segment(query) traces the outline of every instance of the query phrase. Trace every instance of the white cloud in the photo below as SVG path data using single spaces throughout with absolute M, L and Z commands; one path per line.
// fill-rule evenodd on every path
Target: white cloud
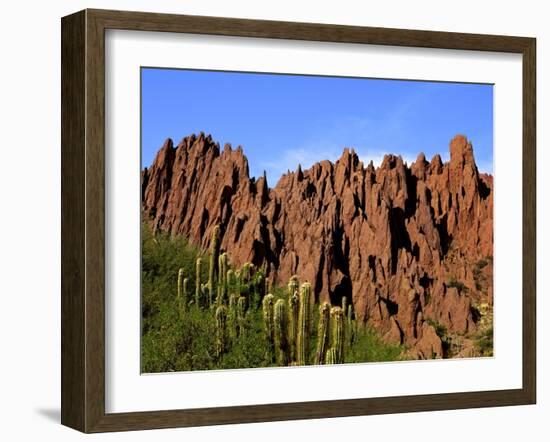
M 259 164 L 259 169 L 265 169 L 268 177 L 269 186 L 274 186 L 281 176 L 289 171 L 294 172 L 300 163 L 303 170 L 310 168 L 314 164 L 324 160 L 337 161 L 341 156 L 345 147 L 353 148 L 365 166 L 372 160 L 375 167 L 380 166 L 385 155 L 389 154 L 401 155 L 404 161 L 409 165 L 416 160 L 416 156 L 401 153 L 399 154 L 397 149 L 393 151 L 380 150 L 354 146 L 335 145 L 329 145 L 325 144 L 305 147 L 300 147 L 293 149 L 286 149 L 280 152 L 276 160 L 265 161 Z

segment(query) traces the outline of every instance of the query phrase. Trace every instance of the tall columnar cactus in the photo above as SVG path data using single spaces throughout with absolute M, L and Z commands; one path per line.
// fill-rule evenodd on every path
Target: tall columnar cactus
M 218 275 L 217 298 L 217 305 L 221 305 L 225 303 L 225 298 L 228 294 L 227 287 L 227 253 L 223 253 L 219 255 L 218 262 Z
M 239 296 L 237 302 L 236 312 L 237 320 L 237 335 L 240 336 L 244 333 L 245 324 L 246 306 L 246 298 L 242 296 Z
M 201 279 L 201 272 L 202 260 L 199 256 L 196 261 L 196 266 L 195 293 L 195 304 L 197 308 L 201 308 L 201 294 L 202 296 L 201 287 L 202 286 Z
M 288 300 L 289 310 L 289 334 L 290 358 L 293 362 L 297 360 L 297 337 L 298 333 L 299 313 L 299 299 L 297 291 L 290 296 Z
M 218 306 L 215 312 L 216 328 L 216 354 L 219 359 L 226 350 L 227 348 L 227 307 L 222 305 L 223 306 Z
M 250 262 L 245 262 L 242 267 L 241 270 L 241 278 L 243 283 L 247 284 L 252 283 L 253 278 L 255 275 L 255 265 Z
M 319 318 L 318 331 L 317 346 L 315 360 L 315 364 L 319 365 L 324 363 L 325 359 L 325 355 L 328 347 L 329 339 L 329 329 L 330 307 L 329 303 L 325 302 L 319 307 Z
M 233 270 L 232 269 L 228 269 L 226 275 L 227 293 L 235 293 L 239 297 L 239 293 L 235 291 L 235 275 Z
M 180 317 L 183 315 L 186 303 L 186 299 L 184 299 L 184 283 L 183 285 L 184 277 L 184 269 L 180 268 L 178 272 L 177 285 L 177 296 L 179 313 Z M 186 298 L 186 294 L 185 292 L 185 296 Z
M 299 281 L 297 276 L 295 275 L 294 275 L 290 277 L 287 287 L 287 291 L 288 295 L 289 298 L 299 291 Z
M 305 282 L 301 286 L 299 300 L 300 305 L 299 308 L 299 323 L 297 341 L 297 359 L 298 365 L 308 365 L 309 359 L 310 324 L 310 309 L 311 287 L 310 283 Z
M 285 301 L 282 298 L 276 301 L 274 308 L 274 323 L 275 341 L 277 353 L 277 361 L 280 366 L 286 366 L 289 362 L 289 349 L 287 336 L 288 324 L 288 320 Z
M 335 363 L 344 363 L 344 353 L 345 333 L 344 329 L 345 325 L 343 312 L 341 307 L 333 307 L 330 312 L 332 323 L 332 347 L 335 351 Z
M 241 272 L 240 270 L 236 270 L 234 273 L 235 279 L 235 290 L 236 292 L 240 297 L 241 293 Z
M 332 364 L 336 364 L 336 350 L 333 348 L 329 348 L 327 351 L 325 359 L 325 362 L 327 365 Z
M 186 312 L 188 304 L 189 304 L 189 292 L 188 290 L 189 280 L 188 278 L 184 278 L 183 283 L 183 290 L 182 309 L 184 313 Z
M 252 264 L 249 262 L 245 262 L 242 267 L 241 270 L 241 279 L 243 283 L 247 284 L 250 282 L 251 274 L 251 268 Z
M 219 225 L 216 225 L 213 230 L 210 245 L 210 262 L 208 283 L 209 293 L 209 307 L 213 306 L 214 292 L 214 282 L 216 278 L 217 272 L 218 260 L 220 248 L 220 229 Z
M 261 300 L 267 292 L 264 292 L 265 286 L 265 275 L 261 269 L 254 274 L 251 283 L 251 287 L 253 294 L 253 302 L 254 308 L 258 308 L 260 304 Z
M 263 313 L 264 325 L 268 347 L 268 357 L 273 361 L 274 351 L 274 313 L 273 309 L 274 297 L 272 294 L 269 294 L 264 297 L 262 308 L 263 306 Z

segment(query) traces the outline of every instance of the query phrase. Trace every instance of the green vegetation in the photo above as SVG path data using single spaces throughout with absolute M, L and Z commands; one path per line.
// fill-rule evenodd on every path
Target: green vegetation
M 483 270 L 485 268 L 490 264 L 492 265 L 492 256 L 488 256 L 481 259 L 476 262 L 473 267 L 473 272 L 476 290 L 477 290 L 487 295 L 487 278 Z
M 447 328 L 442 324 L 437 321 L 428 318 L 427 317 L 426 322 L 433 327 L 437 335 L 442 339 L 447 336 Z
M 480 270 L 487 266 L 489 262 L 487 258 L 483 258 L 481 259 L 475 263 L 475 268 L 479 270 Z
M 458 280 L 455 279 L 455 277 L 452 277 L 450 281 L 446 284 L 448 288 L 456 288 L 460 292 L 468 292 L 469 290 L 467 286 L 462 282 Z
M 487 328 L 480 331 L 475 340 L 474 343 L 475 348 L 479 355 L 489 357 L 493 356 L 493 326 Z
M 472 307 L 475 308 L 479 318 L 479 328 L 476 335 L 474 337 L 474 347 L 478 355 L 489 357 L 493 356 L 493 310 L 492 305 L 485 303 L 480 303 Z
M 444 357 L 451 357 L 453 352 L 452 348 L 453 344 L 453 338 L 448 332 L 446 326 L 433 319 L 427 318 L 426 322 L 433 327 L 437 335 L 442 341 L 443 351 Z
M 155 233 L 144 223 L 142 227 L 142 371 L 147 373 L 160 372 L 336 363 L 345 363 L 400 360 L 404 358 L 404 347 L 384 343 L 375 331 L 355 320 L 352 305 L 345 299 L 342 306 L 314 305 L 311 285 L 293 276 L 286 287 L 273 287 L 269 290 L 264 268 L 257 268 L 249 262 L 239 269 L 231 267 L 230 256 L 219 252 L 219 231 L 214 229 L 210 255 L 203 255 L 181 237 L 172 237 L 164 233 Z

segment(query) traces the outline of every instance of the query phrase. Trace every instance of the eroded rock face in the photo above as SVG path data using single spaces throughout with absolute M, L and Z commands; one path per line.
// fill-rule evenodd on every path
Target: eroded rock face
M 472 304 L 476 302 L 492 302 L 492 272 L 490 265 L 480 271 L 479 261 L 493 258 L 493 206 L 492 177 L 477 171 L 472 146 L 464 136 L 458 135 L 450 142 L 450 161 L 444 164 L 438 154 L 429 163 L 422 154 L 408 167 L 399 156 L 386 155 L 380 167 L 363 164 L 353 150 L 345 149 L 337 162 L 322 161 L 303 171 L 298 165 L 298 170 L 283 175 L 275 187 L 269 189 L 265 176 L 256 180 L 249 178 L 247 159 L 240 147 L 235 150 L 228 145 L 222 149 L 209 137 L 202 134 L 187 137 L 174 149 L 171 139 L 166 141 L 150 168 L 142 171 L 142 206 L 144 214 L 155 228 L 188 237 L 190 241 L 206 249 L 214 226 L 220 224 L 222 233 L 221 249 L 227 251 L 233 264 L 239 266 L 248 261 L 260 266 L 266 261 L 272 282 L 283 284 L 294 274 L 311 282 L 316 299 L 339 304 L 343 295 L 350 297 L 357 317 L 377 328 L 388 341 L 406 343 L 418 357 L 441 356 L 443 349 L 433 324 L 442 324 L 449 332 L 463 334 L 475 331 L 477 319 Z

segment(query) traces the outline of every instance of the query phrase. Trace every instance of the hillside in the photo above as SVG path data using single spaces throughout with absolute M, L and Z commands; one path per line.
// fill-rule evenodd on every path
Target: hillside
M 438 154 L 428 162 L 422 153 L 409 167 L 400 157 L 387 154 L 380 166 L 364 165 L 353 150 L 345 149 L 337 162 L 322 161 L 305 170 L 298 169 L 282 176 L 277 184 L 270 188 L 265 177 L 256 180 L 249 177 L 248 162 L 242 149 L 225 145 L 222 151 L 209 135 L 185 137 L 177 147 L 167 139 L 150 167 L 142 171 L 142 207 L 144 215 L 154 229 L 184 236 L 192 244 L 206 251 L 215 225 L 221 226 L 221 247 L 237 267 L 249 261 L 257 266 L 267 264 L 268 277 L 274 285 L 284 285 L 293 274 L 311 282 L 316 302 L 328 301 L 337 306 L 344 295 L 350 298 L 357 318 L 375 328 L 387 341 L 408 346 L 416 357 L 472 356 L 473 338 L 482 331 L 479 324 L 486 323 L 492 301 L 493 210 L 492 176 L 479 173 L 474 158 L 473 147 L 464 136 L 456 136 L 450 143 L 450 162 L 443 163 Z M 449 347 L 459 341 L 460 347 Z

